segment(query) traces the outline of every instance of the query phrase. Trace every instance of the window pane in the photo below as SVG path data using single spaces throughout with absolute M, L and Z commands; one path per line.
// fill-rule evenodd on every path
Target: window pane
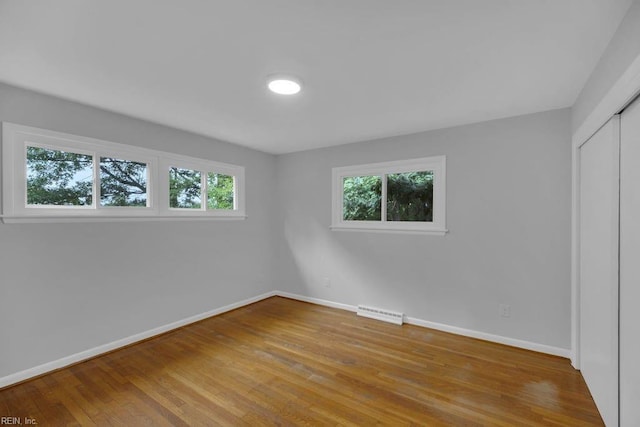
M 27 205 L 82 206 L 91 205 L 93 196 L 93 156 L 35 147 L 27 147 L 26 169 L 27 175 Z
M 391 174 L 387 174 L 387 221 L 412 221 L 433 222 L 433 188 L 434 176 L 433 171 L 420 171 L 414 172 Z
M 207 205 L 208 209 L 215 209 L 234 210 L 234 177 L 227 175 L 213 173 L 209 172 L 207 176 L 208 195 Z
M 147 164 L 138 162 L 105 157 L 100 157 L 100 202 L 101 206 L 126 206 L 147 207 Z
M 355 221 L 381 221 L 381 193 L 382 181 L 381 176 L 357 176 L 343 178 L 343 219 Z
M 169 169 L 170 195 L 170 207 L 174 208 L 201 209 L 201 172 L 187 169 L 172 167 Z

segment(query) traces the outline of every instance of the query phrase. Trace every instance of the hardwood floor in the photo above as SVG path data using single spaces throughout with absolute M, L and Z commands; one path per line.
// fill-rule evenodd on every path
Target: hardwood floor
M 76 425 L 161 425 L 184 426 L 207 425 L 373 425 L 470 426 L 603 425 L 580 373 L 571 368 L 569 360 L 409 325 L 397 326 L 359 317 L 353 313 L 276 297 L 202 321 L 152 339 L 0 391 L 0 417 L 19 417 L 24 426 L 26 417 L 35 419 L 39 426 Z

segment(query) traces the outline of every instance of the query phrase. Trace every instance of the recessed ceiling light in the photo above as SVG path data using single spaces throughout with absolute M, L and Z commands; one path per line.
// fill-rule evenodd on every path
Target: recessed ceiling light
M 273 76 L 268 79 L 268 87 L 272 92 L 283 95 L 293 95 L 298 93 L 301 89 L 301 85 L 300 81 L 292 77 L 278 76 Z

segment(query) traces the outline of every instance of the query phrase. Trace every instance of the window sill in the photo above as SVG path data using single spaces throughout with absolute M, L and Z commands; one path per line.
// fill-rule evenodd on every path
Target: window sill
M 42 215 L 18 216 L 0 216 L 0 222 L 6 224 L 43 223 L 65 223 L 108 222 L 138 222 L 177 221 L 216 221 L 221 220 L 225 221 L 232 220 L 244 220 L 248 217 L 246 215 L 222 216 L 198 215 L 162 215 L 144 216 L 140 215 L 132 216 L 115 215 L 109 216 L 104 215 L 98 216 L 68 215 L 62 216 L 63 215 L 47 216 Z
M 384 228 L 361 226 L 333 225 L 329 228 L 333 231 L 361 232 L 382 233 L 407 234 L 430 235 L 444 236 L 449 231 L 446 229 L 423 229 L 406 227 L 408 228 L 395 227 L 393 228 Z

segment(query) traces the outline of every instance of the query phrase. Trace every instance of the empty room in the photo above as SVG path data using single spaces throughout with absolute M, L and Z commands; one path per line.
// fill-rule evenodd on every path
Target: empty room
M 366 426 L 640 426 L 640 226 L 640 0 L 133 0 L 0 0 L 0 425 L 227 426 L 255 425 Z

